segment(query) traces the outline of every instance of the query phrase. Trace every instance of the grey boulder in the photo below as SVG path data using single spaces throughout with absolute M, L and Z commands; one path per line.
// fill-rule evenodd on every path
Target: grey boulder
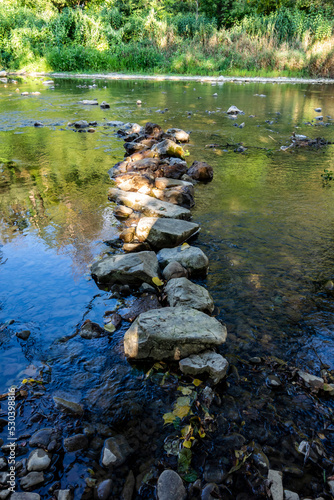
M 94 263 L 91 269 L 92 275 L 97 282 L 97 283 L 111 285 L 116 283 L 125 284 L 136 286 L 140 286 L 144 282 L 152 285 L 152 278 L 159 276 L 159 268 L 157 258 L 155 253 L 151 251 L 140 252 L 118 255 L 107 257 Z
M 144 241 L 149 243 L 153 248 L 157 250 L 168 247 L 174 247 L 182 243 L 200 230 L 200 226 L 197 224 L 182 220 L 169 218 L 169 219 L 153 217 L 142 217 L 139 222 L 136 229 L 136 235 L 139 241 L 143 242 Z
M 39 485 L 44 482 L 44 476 L 43 472 L 29 472 L 28 474 L 21 479 L 20 480 L 20 485 L 23 490 L 33 488 L 38 485 Z
M 173 261 L 172 261 L 165 267 L 162 274 L 163 274 L 163 278 L 167 281 L 171 280 L 171 279 L 184 277 L 187 278 L 188 276 L 188 272 L 179 262 Z
M 157 488 L 157 496 L 158 500 L 184 500 L 187 496 L 186 490 L 180 477 L 175 471 L 171 470 L 166 470 L 161 473 L 158 479 Z
M 42 449 L 34 449 L 30 454 L 28 458 L 27 465 L 28 472 L 29 471 L 42 471 L 46 469 L 50 466 L 51 462 L 51 456 L 46 452 Z
M 203 287 L 193 283 L 184 277 L 172 279 L 168 282 L 165 288 L 168 304 L 172 307 L 187 306 L 205 312 L 213 313 L 214 307 L 214 303 L 212 298 L 208 291 Z
M 197 353 L 209 348 L 220 345 L 225 342 L 227 334 L 225 326 L 215 319 L 201 312 L 191 308 L 182 306 L 177 308 L 173 308 L 169 307 L 148 311 L 139 315 L 125 334 L 124 339 L 124 348 L 125 354 L 128 358 L 137 359 L 154 359 L 159 360 L 163 359 L 174 360 L 179 360 L 192 354 Z
M 208 259 L 201 249 L 189 245 L 184 245 L 176 248 L 171 249 L 165 248 L 159 251 L 157 255 L 158 260 L 160 265 L 163 269 L 170 263 L 174 261 L 179 262 L 183 267 L 187 269 L 191 277 L 192 276 L 204 274 L 207 274 L 209 263 Z
M 213 380 L 214 384 L 219 383 L 226 375 L 228 369 L 229 363 L 224 357 L 217 353 L 211 351 L 196 355 L 192 355 L 186 358 L 182 359 L 179 363 L 180 370 L 187 375 L 191 375 L 196 376 L 204 373 L 208 373 Z
M 188 133 L 181 129 L 175 128 L 171 128 L 166 131 L 166 133 L 171 136 L 172 136 L 175 141 L 184 142 L 188 142 L 190 137 Z

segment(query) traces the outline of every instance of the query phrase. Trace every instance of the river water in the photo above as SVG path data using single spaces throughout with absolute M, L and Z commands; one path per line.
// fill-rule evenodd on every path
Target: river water
M 334 185 L 324 184 L 320 174 L 332 169 L 334 152 L 332 144 L 318 149 L 304 148 L 279 149 L 290 144 L 291 133 L 334 141 L 332 122 L 334 115 L 333 87 L 329 85 L 234 83 L 212 85 L 207 83 L 84 80 L 56 79 L 54 89 L 42 84 L 43 79 L 29 79 L 1 85 L 0 90 L 0 325 L 0 347 L 1 393 L 11 384 L 19 385 L 24 378 L 37 376 L 40 370 L 48 374 L 44 398 L 45 419 L 31 419 L 33 412 L 26 410 L 18 425 L 21 434 L 27 433 L 34 422 L 46 424 L 52 413 L 52 395 L 85 402 L 88 409 L 87 421 L 119 429 L 128 424 L 134 440 L 138 439 L 133 428 L 144 418 L 152 428 L 154 444 L 147 442 L 141 445 L 141 461 L 161 460 L 163 435 L 158 422 L 173 400 L 173 392 L 154 380 L 146 382 L 144 368 L 128 366 L 122 351 L 122 338 L 128 326 L 125 322 L 117 333 L 92 344 L 76 337 L 64 342 L 86 318 L 102 324 L 105 312 L 120 305 L 119 300 L 98 289 L 88 273 L 93 259 L 111 248 L 106 243 L 119 233 L 119 224 L 107 199 L 107 191 L 111 183 L 106 171 L 124 156 L 123 142 L 106 123 L 111 120 L 144 124 L 148 121 L 158 122 L 163 128 L 177 127 L 191 131 L 188 164 L 195 160 L 205 160 L 214 167 L 214 181 L 208 185 L 197 185 L 193 220 L 201 224 L 202 230 L 196 243 L 210 258 L 210 270 L 207 279 L 198 282 L 208 287 L 217 307 L 217 316 L 228 328 L 228 340 L 222 349 L 236 364 L 255 356 L 265 359 L 274 356 L 318 375 L 323 367 L 334 370 L 334 313 L 333 296 L 326 282 L 333 280 Z M 52 481 L 77 485 L 76 497 L 80 499 L 86 484 L 78 478 L 84 475 L 91 458 L 80 454 L 78 459 L 63 457 L 62 466 L 54 465 L 46 483 L 38 491 L 45 496 Z M 282 420 L 309 420 L 309 430 L 314 424 L 309 406 L 295 409 L 292 396 L 288 402 L 285 393 L 275 407 L 289 413 Z M 80 119 L 99 122 L 95 133 L 76 133 L 67 127 L 68 122 Z M 95 99 L 110 103 L 110 109 L 78 104 L 80 99 Z M 225 114 L 231 104 L 245 112 L 234 121 Z M 248 406 L 252 389 L 248 387 L 247 396 L 231 392 L 230 398 L 237 398 Z M 304 475 L 298 488 L 307 494 L 312 490 Z M 15 333 L 24 330 L 32 332 L 27 342 L 19 340 Z M 257 433 L 256 419 L 252 419 L 248 440 Z M 230 407 L 226 418 L 242 425 Z M 322 107 L 323 122 L 315 121 L 317 107 Z M 119 498 L 120 478 L 115 477 L 115 498 Z M 240 142 L 248 149 L 242 153 L 234 152 Z M 41 91 L 40 95 L 20 96 L 24 92 Z M 108 430 L 99 430 L 98 436 L 108 437 Z M 327 437 L 326 447 L 332 449 L 331 438 Z M 271 432 L 279 437 L 281 430 L 274 428 Z M 151 493 L 144 493 L 137 498 L 150 498 Z M 35 121 L 41 121 L 44 127 L 34 127 Z M 331 411 L 332 404 L 328 399 L 325 406 Z M 258 422 L 259 428 L 271 427 Z M 139 474 L 138 464 L 132 468 Z

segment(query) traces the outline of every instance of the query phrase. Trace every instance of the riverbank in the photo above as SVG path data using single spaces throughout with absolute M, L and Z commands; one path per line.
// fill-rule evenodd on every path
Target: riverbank
M 38 77 L 78 79 L 95 79 L 118 80 L 136 80 L 159 81 L 198 81 L 218 84 L 222 84 L 226 82 L 238 82 L 243 83 L 256 82 L 261 83 L 316 84 L 334 84 L 334 78 L 314 78 L 280 77 L 266 77 L 256 76 L 252 77 L 244 76 L 201 76 L 179 75 L 175 74 L 171 75 L 167 75 L 153 74 L 149 75 L 137 73 L 96 73 L 48 72 L 32 72 L 19 71 L 15 72 L 7 72 L 8 76 L 20 77 Z

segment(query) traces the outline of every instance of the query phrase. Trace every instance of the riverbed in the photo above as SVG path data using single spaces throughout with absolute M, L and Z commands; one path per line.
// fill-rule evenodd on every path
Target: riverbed
M 246 82 L 189 82 L 111 81 L 100 79 L 54 79 L 54 84 L 44 85 L 41 77 L 0 84 L 0 205 L 1 209 L 0 286 L 0 358 L 2 394 L 10 385 L 43 375 L 43 388 L 32 388 L 31 405 L 24 404 L 18 423 L 19 436 L 54 423 L 65 436 L 92 425 L 89 450 L 76 455 L 59 452 L 38 491 L 45 499 L 52 484 L 73 485 L 75 498 L 91 497 L 94 486 L 107 475 L 99 463 L 100 444 L 114 429 L 127 435 L 138 456 L 113 474 L 115 500 L 119 496 L 130 469 L 137 478 L 148 476 L 133 498 L 152 498 L 157 473 L 167 466 L 175 467 L 172 454 L 166 454 L 166 442 L 173 433 L 163 425 L 162 415 L 173 405 L 178 382 L 176 371 L 163 379 L 163 371 L 147 375 L 152 366 L 130 365 L 123 356 L 122 339 L 129 325 L 126 321 L 115 334 L 91 344 L 77 336 L 70 338 L 87 318 L 102 325 L 105 311 L 129 307 L 132 297 L 117 298 L 98 288 L 89 273 L 92 261 L 110 250 L 110 243 L 121 230 L 106 193 L 112 184 L 107 171 L 124 156 L 123 142 L 106 122 L 113 120 L 138 123 L 155 122 L 165 128 L 178 127 L 191 132 L 187 161 L 204 160 L 214 168 L 214 180 L 208 185 L 197 184 L 192 218 L 202 226 L 196 243 L 210 259 L 208 278 L 197 281 L 211 292 L 216 306 L 215 316 L 227 326 L 228 340 L 221 350 L 234 368 L 214 404 L 213 413 L 220 416 L 192 464 L 198 477 L 208 466 L 226 471 L 232 467 L 230 458 L 222 455 L 227 445 L 221 435 L 245 436 L 236 448 L 255 440 L 266 449 L 271 465 L 298 467 L 299 472 L 285 474 L 286 487 L 303 495 L 321 494 L 319 478 L 331 465 L 317 463 L 318 471 L 314 480 L 311 463 L 302 468 L 290 448 L 290 441 L 314 438 L 314 434 L 322 434 L 327 459 L 331 464 L 332 442 L 331 433 L 324 434 L 324 422 L 331 421 L 332 400 L 299 393 L 291 373 L 288 377 L 284 362 L 319 376 L 322 370 L 334 370 L 334 308 L 331 282 L 334 278 L 332 259 L 334 211 L 334 187 L 323 179 L 324 170 L 332 170 L 334 146 L 290 148 L 292 133 L 334 141 L 332 118 L 334 114 L 333 86 L 325 85 Z M 73 421 L 54 415 L 52 399 L 55 395 L 86 404 L 85 422 Z M 97 123 L 95 133 L 75 133 L 67 124 L 81 119 Z M 254 484 L 252 493 L 234 482 L 223 483 L 233 492 L 245 492 L 247 498 L 261 498 Z M 78 103 L 81 99 L 96 99 L 110 103 L 110 110 Z M 266 377 L 281 376 L 282 387 L 274 393 Z M 234 121 L 225 111 L 233 104 L 245 112 Z M 19 340 L 15 333 L 30 330 L 28 341 Z M 22 446 L 22 458 L 30 452 L 27 444 Z M 255 356 L 261 359 L 260 367 L 250 362 Z

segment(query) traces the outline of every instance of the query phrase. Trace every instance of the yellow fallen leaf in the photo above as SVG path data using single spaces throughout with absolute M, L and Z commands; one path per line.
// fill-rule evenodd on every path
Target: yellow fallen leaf
M 188 405 L 184 405 L 186 406 L 176 406 L 175 410 L 174 408 L 173 414 L 181 419 L 188 415 L 188 414 L 190 410 L 190 406 Z
M 192 393 L 192 389 L 188 387 L 184 387 L 180 386 L 176 389 L 179 390 L 183 395 L 187 396 L 185 395 L 190 395 Z
M 178 397 L 176 401 L 175 406 L 183 406 L 187 405 L 190 406 L 191 402 L 191 398 L 187 396 L 180 396 L 182 397 Z
M 181 251 L 182 251 L 190 247 L 191 246 L 187 243 L 183 243 L 181 246 Z
M 21 383 L 24 384 L 28 383 L 28 379 L 23 379 Z
M 198 386 L 202 383 L 202 381 L 198 379 L 194 379 L 192 383 L 194 385 L 197 387 Z
M 188 440 L 190 441 L 186 440 L 183 442 L 183 446 L 186 448 L 191 448 L 192 443 L 190 442 L 192 441 Z
M 176 418 L 176 414 L 175 416 L 174 413 L 166 413 L 163 415 L 164 425 L 174 422 Z
M 152 281 L 155 285 L 159 287 L 159 286 L 163 286 L 164 283 L 157 277 L 153 277 L 152 280 Z
M 181 429 L 181 433 L 182 437 L 186 437 L 191 431 L 192 429 L 191 425 L 187 425 Z
M 113 333 L 116 329 L 113 323 L 111 322 L 110 322 L 106 324 L 105 323 L 104 328 L 105 330 L 110 333 Z
M 205 430 L 204 432 L 203 428 L 200 428 L 198 432 L 199 436 L 202 438 L 204 438 L 206 435 Z

